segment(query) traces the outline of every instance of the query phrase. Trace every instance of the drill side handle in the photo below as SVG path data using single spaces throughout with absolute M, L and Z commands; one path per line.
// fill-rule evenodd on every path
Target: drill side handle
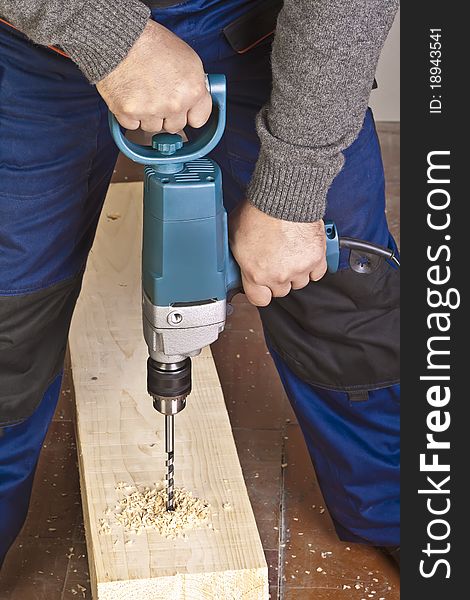
M 335 223 L 329 219 L 324 221 L 325 226 L 326 242 L 326 257 L 328 272 L 331 273 L 336 273 L 339 267 L 340 253 L 340 238 Z
M 170 156 L 166 155 L 151 147 L 133 143 L 125 137 L 115 116 L 110 111 L 108 116 L 109 124 L 114 141 L 123 154 L 135 162 L 146 165 L 158 165 L 180 163 L 185 163 L 205 156 L 218 144 L 224 132 L 226 120 L 226 80 L 224 75 L 208 75 L 208 83 L 213 102 L 213 110 L 208 122 L 197 139 L 187 143 L 180 149 Z
M 340 250 L 339 238 L 336 226 L 333 221 L 327 220 L 325 223 L 326 245 L 326 257 L 328 272 L 333 274 L 337 271 L 339 266 Z M 227 264 L 226 277 L 227 298 L 229 302 L 236 294 L 243 291 L 241 279 L 240 269 L 227 243 L 226 248 L 226 255 L 225 259 Z

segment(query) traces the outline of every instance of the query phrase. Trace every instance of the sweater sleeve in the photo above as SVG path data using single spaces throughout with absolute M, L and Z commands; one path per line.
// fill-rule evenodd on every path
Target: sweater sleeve
M 248 200 L 259 209 L 277 218 L 294 221 L 315 221 L 321 219 L 325 212 L 327 192 L 334 178 L 341 170 L 344 160 L 342 153 L 356 138 L 362 126 L 380 53 L 398 7 L 398 0 L 286 0 L 280 13 L 272 53 L 273 88 L 270 101 L 257 116 L 257 130 L 261 143 L 261 151 L 248 191 Z
M 0 0 L 0 14 L 34 42 L 44 45 L 59 45 L 79 67 L 90 82 L 95 83 L 107 75 L 123 60 L 134 43 L 142 32 L 150 16 L 150 9 L 139 0 L 70 0 L 66 2 L 59 0 Z

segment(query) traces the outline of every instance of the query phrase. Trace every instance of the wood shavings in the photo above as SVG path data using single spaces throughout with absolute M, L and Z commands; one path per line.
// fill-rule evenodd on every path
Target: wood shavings
M 107 534 L 111 533 L 111 528 L 108 521 L 104 518 L 100 518 L 98 522 L 99 527 L 98 528 L 100 534 Z M 108 517 L 109 515 L 108 508 L 105 513 Z
M 66 554 L 67 559 L 71 559 L 74 555 L 74 551 L 73 553 L 74 548 L 72 547 L 69 548 L 69 552 L 70 553 Z
M 233 510 L 232 509 L 232 504 L 231 506 L 230 502 L 224 502 L 222 506 L 224 510 L 229 511 Z
M 114 524 L 122 526 L 125 532 L 141 535 L 145 530 L 152 529 L 164 537 L 172 539 L 185 536 L 185 532 L 210 525 L 209 520 L 209 503 L 194 497 L 191 492 L 181 489 L 174 489 L 174 511 L 166 511 L 167 492 L 163 486 L 151 488 L 147 487 L 140 490 L 134 486 L 120 481 L 115 488 L 121 497 L 113 510 L 106 508 L 105 516 L 99 520 L 99 534 L 110 534 Z
M 74 596 L 78 594 L 80 590 L 82 598 L 85 598 L 85 593 L 87 588 L 79 584 L 77 584 L 78 592 L 75 588 L 71 588 L 71 592 Z

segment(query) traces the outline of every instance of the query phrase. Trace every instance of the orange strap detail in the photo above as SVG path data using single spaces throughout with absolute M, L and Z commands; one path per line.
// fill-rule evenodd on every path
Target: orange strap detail
M 48 46 L 48 48 L 55 52 L 64 57 L 69 58 L 68 54 L 59 48 L 55 46 Z M 3 19 L 0 16 L 0 22 L 18 31 L 20 31 L 19 29 L 7 21 Z

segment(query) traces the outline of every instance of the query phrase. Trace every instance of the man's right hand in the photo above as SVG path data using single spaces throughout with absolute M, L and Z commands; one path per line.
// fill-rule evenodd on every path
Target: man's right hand
M 187 124 L 197 128 L 202 126 L 209 118 L 212 108 L 211 98 L 206 88 L 204 69 L 200 58 L 186 43 L 160 24 L 150 20 L 124 60 L 109 74 L 96 85 L 98 91 L 123 127 L 133 130 L 141 127 L 144 131 L 155 132 L 162 130 L 172 133 L 182 130 Z

